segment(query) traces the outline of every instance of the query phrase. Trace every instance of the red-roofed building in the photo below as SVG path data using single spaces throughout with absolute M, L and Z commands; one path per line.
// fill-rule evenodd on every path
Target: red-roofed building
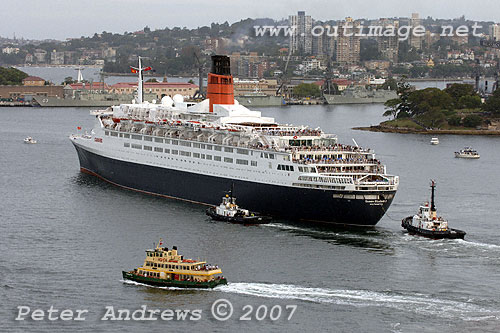
M 189 98 L 193 96 L 198 89 L 197 85 L 190 83 L 186 83 L 178 82 L 180 83 L 160 82 L 144 82 L 144 92 L 156 94 L 158 99 L 160 99 L 165 96 L 173 97 L 174 95 L 179 94 L 185 97 Z M 115 93 L 124 94 L 132 94 L 136 92 L 137 86 L 137 82 L 126 82 L 122 83 L 117 83 L 111 86 L 111 90 Z
M 24 86 L 44 86 L 45 84 L 45 80 L 39 77 L 35 76 L 29 76 L 22 80 Z

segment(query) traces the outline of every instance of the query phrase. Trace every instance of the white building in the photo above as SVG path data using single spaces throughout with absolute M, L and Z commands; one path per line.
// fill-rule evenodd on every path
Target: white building
M 294 32 L 290 35 L 290 48 L 292 53 L 297 52 L 302 52 L 305 54 L 312 54 L 312 16 L 306 15 L 304 11 L 299 11 L 297 15 L 289 15 L 289 25 L 295 28 Z

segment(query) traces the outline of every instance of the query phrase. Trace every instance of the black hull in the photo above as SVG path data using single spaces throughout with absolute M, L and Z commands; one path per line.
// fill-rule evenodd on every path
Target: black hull
M 95 154 L 75 145 L 78 155 L 82 172 L 89 173 L 115 185 L 131 190 L 213 206 L 218 205 L 221 197 L 230 189 L 233 183 L 238 199 L 238 203 L 243 207 L 252 211 L 257 211 L 264 215 L 294 220 L 309 221 L 315 223 L 330 223 L 343 225 L 364 226 L 374 226 L 383 216 L 392 202 L 392 197 L 388 199 L 382 198 L 378 202 L 362 199 L 349 199 L 334 197 L 333 194 L 354 194 L 350 192 L 289 187 L 273 185 L 205 175 L 151 166 L 112 159 Z M 364 194 L 381 194 L 378 192 L 364 192 Z M 394 190 L 383 194 L 395 194 Z
M 414 235 L 418 235 L 429 238 L 434 239 L 464 239 L 466 232 L 456 229 L 450 229 L 446 231 L 434 231 L 415 227 L 410 224 L 412 217 L 408 217 L 402 220 L 402 227 L 407 230 L 410 234 Z
M 271 217 L 258 215 L 259 214 L 254 213 L 254 216 L 237 216 L 233 217 L 227 216 L 222 216 L 216 213 L 214 207 L 207 208 L 206 214 L 215 220 L 220 221 L 233 223 L 240 224 L 265 224 L 271 222 Z

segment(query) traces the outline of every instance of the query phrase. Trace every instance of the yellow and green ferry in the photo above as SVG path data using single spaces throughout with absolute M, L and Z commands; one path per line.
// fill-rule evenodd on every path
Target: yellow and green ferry
M 216 265 L 211 265 L 203 261 L 198 261 L 190 259 L 186 259 L 179 254 L 176 245 L 171 249 L 162 246 L 162 241 L 161 239 L 154 249 L 146 250 L 146 258 L 142 266 L 131 271 L 122 271 L 123 279 L 154 286 L 188 288 L 213 288 L 219 285 L 223 285 L 227 284 L 227 280 L 222 275 L 221 269 Z

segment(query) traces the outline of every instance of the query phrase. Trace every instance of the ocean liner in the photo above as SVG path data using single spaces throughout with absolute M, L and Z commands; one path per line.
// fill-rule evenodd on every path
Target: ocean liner
M 160 102 L 142 102 L 142 65 L 139 57 L 139 80 L 136 100 L 130 103 L 90 112 L 96 117 L 96 125 L 90 134 L 72 134 L 70 139 L 76 149 L 82 171 L 124 188 L 211 206 L 216 205 L 229 188 L 233 185 L 240 204 L 247 209 L 271 216 L 314 223 L 330 223 L 346 225 L 373 226 L 380 220 L 391 204 L 399 185 L 399 177 L 387 174 L 386 168 L 375 156 L 373 150 L 338 143 L 335 135 L 307 127 L 279 124 L 272 118 L 262 116 L 261 112 L 250 110 L 235 101 L 228 56 L 213 56 L 211 71 L 208 76 L 207 99 L 199 103 L 186 102 L 180 95 L 163 97 Z

